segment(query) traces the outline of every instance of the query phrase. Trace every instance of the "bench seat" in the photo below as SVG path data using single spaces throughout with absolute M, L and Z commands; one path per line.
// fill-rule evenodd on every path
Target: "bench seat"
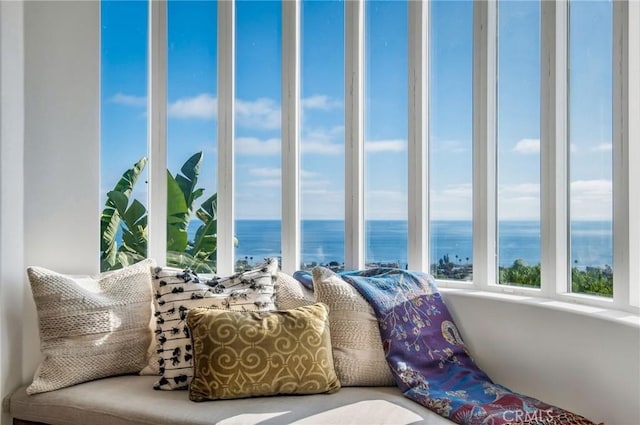
M 279 424 L 398 424 L 448 424 L 452 423 L 407 398 L 395 387 L 345 387 L 333 394 L 264 397 L 196 403 L 189 400 L 187 391 L 159 391 L 151 389 L 156 377 L 130 375 L 97 380 L 50 392 L 30 396 L 25 393 L 26 386 L 20 388 L 4 401 L 4 408 L 15 418 L 25 421 L 55 425 L 182 425 Z

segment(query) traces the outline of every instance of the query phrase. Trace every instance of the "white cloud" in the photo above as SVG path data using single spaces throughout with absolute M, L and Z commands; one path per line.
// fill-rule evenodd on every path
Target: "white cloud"
M 281 175 L 281 169 L 279 168 L 254 168 L 249 171 L 249 174 L 253 176 L 260 177 L 273 178 L 282 176 Z
M 499 186 L 498 191 L 498 214 L 500 220 L 539 220 L 540 216 L 540 183 L 520 183 L 518 184 L 504 184 Z
M 237 191 L 235 196 L 236 206 L 236 219 L 274 219 L 279 220 L 281 216 L 281 206 L 280 191 L 276 188 L 264 187 L 251 187 L 251 189 Z M 261 202 L 256 202 L 257 198 Z
M 302 153 L 324 154 L 329 155 L 334 155 L 344 153 L 344 146 L 340 145 L 329 142 L 304 142 L 302 146 Z
M 406 192 L 395 191 L 391 190 L 370 190 L 365 192 L 365 212 L 367 219 L 380 220 L 406 220 L 407 216 L 407 196 Z
M 540 191 L 540 185 L 537 183 L 524 183 L 520 184 L 510 184 L 500 185 L 499 190 L 499 196 L 526 196 L 539 195 Z
M 303 178 L 301 185 L 302 189 L 305 191 L 308 189 L 316 188 L 315 189 L 328 187 L 331 183 L 329 180 L 325 180 L 313 179 Z
M 342 219 L 344 216 L 344 192 L 341 190 L 331 190 L 324 188 L 309 188 L 303 184 L 301 198 L 301 214 L 303 219 Z
M 213 119 L 217 118 L 217 98 L 209 93 L 203 93 L 196 96 L 180 99 L 168 105 L 167 112 L 169 117 L 187 119 L 191 118 L 206 119 Z
M 405 150 L 407 144 L 406 140 L 396 139 L 391 140 L 365 141 L 365 152 L 370 153 L 397 152 L 401 152 Z
M 591 148 L 591 151 L 596 152 L 608 152 L 612 151 L 612 144 L 610 143 L 601 143 Z
M 518 141 L 513 149 L 516 152 L 522 154 L 534 154 L 540 152 L 540 139 L 523 139 Z
M 472 195 L 472 183 L 463 183 L 461 184 L 451 185 L 447 185 L 444 190 L 440 191 L 443 195 L 451 197 L 466 198 L 470 198 Z
M 456 184 L 438 185 L 434 186 L 430 192 L 429 198 L 430 206 L 430 217 L 434 220 L 470 220 L 472 215 L 472 183 L 458 183 Z
M 247 185 L 253 187 L 257 187 L 266 188 L 264 187 L 273 188 L 280 188 L 281 186 L 281 180 L 279 179 L 262 179 L 264 180 L 259 180 L 248 182 Z
M 592 198 L 611 197 L 612 193 L 612 182 L 609 180 L 579 180 L 571 182 L 571 191 L 572 197 Z
M 253 137 L 241 137 L 236 139 L 236 153 L 240 155 L 255 155 L 259 156 L 270 155 L 276 155 L 280 153 L 281 149 L 281 140 L 277 138 L 274 138 L 263 140 Z
M 344 153 L 344 146 L 340 143 L 336 143 L 336 141 L 344 139 L 344 126 L 335 126 L 329 129 L 319 128 L 307 130 L 302 137 L 301 149 L 303 154 L 309 153 L 316 154 L 335 155 Z
M 612 182 L 609 180 L 580 180 L 572 182 L 570 186 L 571 194 L 571 202 L 570 206 L 572 219 L 577 220 L 610 220 L 612 217 Z
M 109 99 L 109 102 L 129 106 L 145 106 L 147 103 L 147 98 L 144 96 L 139 96 L 127 95 L 119 92 L 117 93 Z
M 309 97 L 302 100 L 302 106 L 307 109 L 328 110 L 340 108 L 342 107 L 342 102 L 336 99 L 332 99 L 325 95 L 314 95 Z
M 469 152 L 470 148 L 470 142 L 464 143 L 460 141 L 456 140 L 435 140 L 429 145 L 432 152 L 451 154 L 464 153 Z
M 273 99 L 267 98 L 260 98 L 254 101 L 246 101 L 237 99 L 235 103 L 236 118 L 239 125 L 244 127 L 256 129 L 269 130 L 279 129 L 281 126 L 281 107 Z
M 309 179 L 319 177 L 321 174 L 317 172 L 314 172 L 305 170 L 301 170 L 300 173 L 302 178 L 305 179 Z

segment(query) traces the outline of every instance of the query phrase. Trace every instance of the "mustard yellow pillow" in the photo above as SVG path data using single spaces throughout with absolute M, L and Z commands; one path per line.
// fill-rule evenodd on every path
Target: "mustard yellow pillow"
M 288 310 L 265 312 L 249 312 L 233 311 L 210 308 L 196 308 L 189 311 L 187 321 L 193 339 L 194 361 L 194 376 L 189 387 L 189 398 L 194 401 L 241 398 L 282 394 L 302 394 L 331 393 L 339 390 L 340 384 L 334 369 L 328 321 L 328 307 L 320 303 Z

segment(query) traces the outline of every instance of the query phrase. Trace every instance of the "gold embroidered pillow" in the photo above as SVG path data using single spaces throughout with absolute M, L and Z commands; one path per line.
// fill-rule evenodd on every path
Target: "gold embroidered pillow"
M 167 267 L 155 269 L 153 275 L 154 304 L 157 327 L 155 333 L 156 338 L 159 369 L 161 376 L 153 388 L 163 390 L 186 389 L 191 381 L 193 370 L 193 354 L 190 334 L 185 320 L 190 309 L 200 307 L 215 307 L 223 309 L 243 311 L 264 311 L 275 310 L 275 282 L 278 263 L 277 258 L 270 258 L 266 263 L 244 272 L 225 277 L 210 277 L 200 276 L 189 270 L 183 270 Z
M 190 310 L 187 317 L 187 322 L 192 334 L 194 354 L 194 375 L 189 388 L 189 398 L 194 401 L 240 398 L 284 394 L 304 394 L 331 393 L 339 390 L 340 384 L 334 369 L 328 322 L 328 309 L 326 305 L 319 303 L 294 309 L 269 312 L 239 312 L 216 309 L 198 308 Z

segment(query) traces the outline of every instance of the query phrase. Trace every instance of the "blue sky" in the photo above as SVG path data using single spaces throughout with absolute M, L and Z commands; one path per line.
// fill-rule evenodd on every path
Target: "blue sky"
M 281 3 L 272 1 L 237 1 L 236 14 L 236 218 L 280 218 Z M 344 4 L 339 1 L 304 1 L 302 9 L 302 99 L 301 158 L 302 217 L 307 219 L 344 218 Z M 365 182 L 367 219 L 407 219 L 407 3 L 402 1 L 373 1 L 366 4 Z M 499 219 L 539 219 L 539 160 L 540 2 L 527 1 L 499 1 L 498 158 Z M 433 219 L 467 219 L 471 218 L 472 30 L 472 1 L 436 1 L 432 3 L 430 128 L 431 148 L 431 215 Z M 611 2 L 571 1 L 570 100 L 572 219 L 609 219 L 611 215 Z M 200 183 L 210 194 L 216 190 L 217 89 L 216 2 L 186 2 L 169 1 L 168 82 L 168 166 L 173 173 L 195 151 L 206 152 Z M 106 2 L 102 3 L 102 193 L 113 187 L 120 174 L 146 153 L 146 64 L 147 2 Z M 145 191 L 142 184 L 137 196 L 144 201 Z

